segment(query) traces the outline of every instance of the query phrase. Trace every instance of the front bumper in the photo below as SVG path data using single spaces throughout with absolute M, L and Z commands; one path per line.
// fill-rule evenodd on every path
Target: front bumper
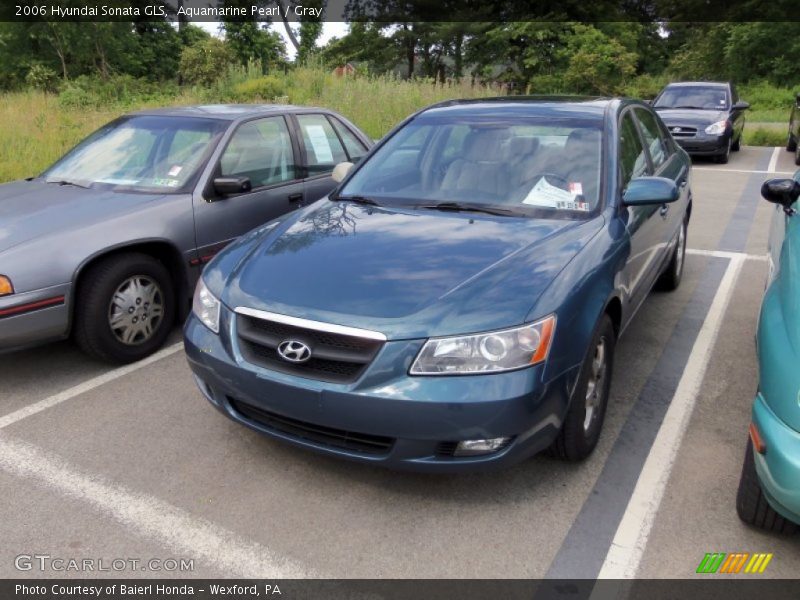
M 183 330 L 187 359 L 204 396 L 219 410 L 238 423 L 270 436 L 310 450 L 365 463 L 418 471 L 453 472 L 479 470 L 511 465 L 547 448 L 557 436 L 579 368 L 575 367 L 546 383 L 541 382 L 543 365 L 500 374 L 475 376 L 411 377 L 406 372 L 424 340 L 386 342 L 366 372 L 353 384 L 328 383 L 268 370 L 245 362 L 238 351 L 228 316 L 223 317 L 220 336 L 213 334 L 191 314 Z M 494 453 L 480 456 L 458 457 L 452 453 L 455 441 L 511 437 L 510 443 Z M 380 437 L 388 441 L 384 450 L 367 452 L 343 446 L 344 437 Z M 333 433 L 328 437 L 298 433 L 297 423 L 303 431 Z M 254 410 L 241 411 L 242 406 L 271 415 L 266 418 L 252 418 Z M 273 426 L 277 423 L 291 422 L 292 427 Z
M 63 284 L 33 291 L 0 297 L 0 353 L 12 351 L 49 341 L 66 337 L 69 330 L 69 317 L 68 302 L 70 290 L 70 284 Z
M 754 453 L 756 469 L 763 491 L 774 510 L 793 522 L 800 524 L 800 433 L 790 428 L 772 412 L 760 392 L 756 397 L 753 407 L 752 418 L 766 446 L 766 454 Z
M 714 156 L 723 154 L 727 151 L 728 141 L 731 134 L 727 133 L 720 135 L 710 135 L 698 132 L 695 136 L 685 137 L 672 136 L 675 140 L 685 151 L 691 155 L 702 156 Z

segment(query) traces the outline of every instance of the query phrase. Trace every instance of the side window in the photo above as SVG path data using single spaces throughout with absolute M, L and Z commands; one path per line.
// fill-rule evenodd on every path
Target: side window
M 661 165 L 665 163 L 669 156 L 669 147 L 657 122 L 655 117 L 648 111 L 641 109 L 635 109 L 636 115 L 641 125 L 642 133 L 648 148 L 654 169 L 657 170 Z
M 344 143 L 345 149 L 351 162 L 357 162 L 366 154 L 367 150 L 360 140 L 342 123 L 337 119 L 333 117 L 329 117 L 339 135 Z
M 306 150 L 309 176 L 330 172 L 336 164 L 349 160 L 341 144 L 337 135 L 329 121 L 321 114 L 304 114 L 297 116 Z
M 620 189 L 624 190 L 632 179 L 646 175 L 648 171 L 646 155 L 630 112 L 628 112 L 623 117 L 620 123 L 619 157 L 621 182 Z
M 296 169 L 289 132 L 283 117 L 271 117 L 243 123 L 234 133 L 220 160 L 220 172 L 222 177 L 250 177 L 253 189 L 296 179 Z

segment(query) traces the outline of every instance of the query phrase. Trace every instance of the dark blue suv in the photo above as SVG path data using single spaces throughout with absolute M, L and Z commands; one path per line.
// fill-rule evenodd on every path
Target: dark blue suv
M 680 284 L 691 203 L 689 157 L 675 143 L 654 111 L 643 103 L 617 99 L 505 99 L 449 102 L 428 108 L 404 121 L 348 173 L 335 192 L 310 206 L 255 229 L 221 252 L 207 267 L 196 290 L 193 313 L 185 327 L 185 349 L 198 386 L 209 401 L 231 419 L 270 436 L 314 450 L 367 463 L 422 470 L 452 471 L 508 464 L 550 447 L 561 457 L 577 461 L 589 455 L 599 439 L 608 398 L 616 340 L 655 283 L 671 290 Z M 339 165 L 334 174 L 346 172 L 351 165 Z

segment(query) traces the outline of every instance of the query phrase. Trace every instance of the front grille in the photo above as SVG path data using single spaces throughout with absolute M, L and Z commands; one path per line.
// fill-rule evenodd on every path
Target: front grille
M 697 129 L 693 127 L 681 126 L 674 126 L 669 128 L 672 135 L 677 138 L 688 137 L 693 137 L 696 135 Z
M 382 341 L 350 335 L 322 331 L 307 327 L 301 327 L 243 314 L 237 314 L 237 333 L 241 352 L 244 359 L 253 364 L 279 372 L 325 381 L 339 383 L 349 383 L 358 379 L 375 357 L 382 346 Z M 292 363 L 285 360 L 278 354 L 277 347 L 286 340 L 296 340 L 305 344 L 311 349 L 311 358 L 303 363 Z
M 229 402 L 233 409 L 243 417 L 271 430 L 299 439 L 337 448 L 373 455 L 385 454 L 389 452 L 394 442 L 394 438 L 354 432 L 313 424 L 279 415 L 227 397 Z
M 454 456 L 456 450 L 458 446 L 459 442 L 455 441 L 447 441 L 438 443 L 435 449 L 435 456 Z

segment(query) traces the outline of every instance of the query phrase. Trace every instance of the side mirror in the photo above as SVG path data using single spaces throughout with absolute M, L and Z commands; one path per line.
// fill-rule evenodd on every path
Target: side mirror
M 631 206 L 649 205 L 671 203 L 677 201 L 680 196 L 679 189 L 673 180 L 667 178 L 657 177 L 641 177 L 631 180 L 623 194 L 623 204 Z
M 800 196 L 800 182 L 793 179 L 771 179 L 764 182 L 761 188 L 761 196 L 770 202 L 781 205 L 788 214 L 793 214 L 793 210 L 791 207 Z
M 213 182 L 214 189 L 217 194 L 224 196 L 248 192 L 252 190 L 251 180 L 247 177 L 220 177 L 214 179 Z
M 336 183 L 340 183 L 347 175 L 354 165 L 353 163 L 349 162 L 341 162 L 336 165 L 333 170 L 331 177 Z
M 748 102 L 742 101 L 738 101 L 733 105 L 733 109 L 738 110 L 746 110 L 750 108 L 750 104 Z

